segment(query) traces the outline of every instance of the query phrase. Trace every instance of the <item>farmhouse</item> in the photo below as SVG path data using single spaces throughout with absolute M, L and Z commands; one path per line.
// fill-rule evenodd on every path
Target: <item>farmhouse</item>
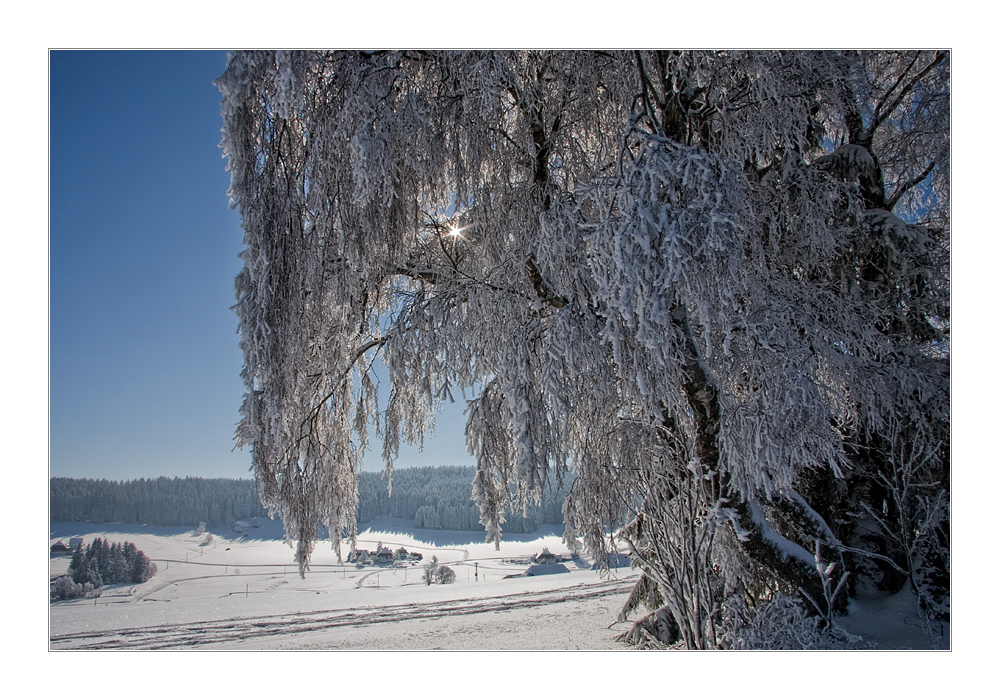
M 409 552 L 405 548 L 401 547 L 394 552 L 388 547 L 382 546 L 375 551 L 371 551 L 362 549 L 358 549 L 348 554 L 347 560 L 349 563 L 366 564 L 390 564 L 397 560 L 402 561 L 413 560 L 418 561 L 422 560 L 422 554 L 415 552 Z
M 349 554 L 347 560 L 350 563 L 355 563 L 364 564 L 370 561 L 372 553 L 367 550 L 361 549 L 357 549 Z
M 549 575 L 565 573 L 569 573 L 569 569 L 562 563 L 553 563 L 549 564 L 531 564 L 523 573 L 504 576 L 504 579 Z
M 563 561 L 563 557 L 551 553 L 547 548 L 543 548 L 542 552 L 534 557 L 533 561 L 538 564 L 555 564 Z
M 50 552 L 56 554 L 71 554 L 73 551 L 73 549 L 62 541 L 58 541 L 50 547 Z
M 569 573 L 569 569 L 564 564 L 558 563 L 552 563 L 550 564 L 532 564 L 524 573 L 524 575 L 529 576 L 551 575 L 554 574 Z

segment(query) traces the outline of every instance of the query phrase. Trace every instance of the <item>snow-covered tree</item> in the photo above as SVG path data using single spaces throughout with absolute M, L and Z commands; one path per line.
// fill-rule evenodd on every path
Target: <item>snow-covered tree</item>
M 604 560 L 617 538 L 625 541 L 644 573 L 626 609 L 642 603 L 652 610 L 658 641 L 701 648 L 732 644 L 734 612 L 789 596 L 820 601 L 824 591 L 813 553 L 820 545 L 829 564 L 895 587 L 908 579 L 928 614 L 947 615 L 949 559 L 949 54 L 931 51 L 834 52 L 310 51 L 235 53 L 217 84 L 223 94 L 223 143 L 245 236 L 244 268 L 235 282 L 246 390 L 237 441 L 250 448 L 261 501 L 284 519 L 304 572 L 319 522 L 354 539 L 358 465 L 374 421 L 390 479 L 400 440 L 419 443 L 432 428 L 435 405 L 461 394 L 468 399 L 466 439 L 478 462 L 472 489 L 488 539 L 500 545 L 505 506 L 536 504 L 542 490 L 573 481 L 564 509 L 568 543 Z M 388 367 L 389 403 L 379 406 L 375 355 Z
M 439 565 L 437 556 L 435 555 L 432 560 L 423 566 L 423 570 L 422 579 L 428 586 L 437 580 L 438 576 Z
M 440 584 L 452 584 L 456 579 L 456 574 L 454 570 L 447 566 L 442 565 L 437 568 L 435 575 L 435 581 Z

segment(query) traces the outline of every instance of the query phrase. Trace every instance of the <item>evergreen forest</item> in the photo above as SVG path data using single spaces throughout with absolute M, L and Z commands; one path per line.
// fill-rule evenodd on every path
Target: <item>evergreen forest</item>
M 196 526 L 202 521 L 209 527 L 226 527 L 238 520 L 268 516 L 267 510 L 261 505 L 252 479 L 202 478 L 162 478 L 121 481 L 66 478 L 50 478 L 50 520 L 70 522 L 123 522 L 160 526 Z M 391 496 L 381 473 L 361 472 L 358 485 L 358 521 L 363 522 L 386 516 L 414 521 L 414 527 L 435 530 L 482 531 L 479 509 L 471 499 L 474 468 L 470 466 L 427 466 L 395 470 Z M 525 510 L 510 507 L 506 515 L 505 530 L 515 533 L 534 532 L 540 525 L 562 523 L 562 503 L 567 489 L 547 490 L 540 504 L 532 504 Z

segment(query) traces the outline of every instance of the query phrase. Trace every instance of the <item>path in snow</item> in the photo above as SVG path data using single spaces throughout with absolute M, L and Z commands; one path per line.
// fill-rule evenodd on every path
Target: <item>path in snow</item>
M 305 648 L 396 649 L 419 648 L 506 649 L 570 648 L 584 642 L 583 648 L 596 648 L 567 631 L 565 635 L 553 634 L 552 624 L 562 620 L 571 627 L 583 622 L 593 627 L 593 616 L 585 614 L 584 607 L 593 612 L 594 604 L 613 622 L 614 612 L 634 581 L 620 579 L 579 584 L 573 588 L 427 603 L 412 603 L 359 608 L 234 618 L 192 623 L 159 625 L 53 635 L 50 641 L 52 650 L 133 649 L 159 650 L 210 646 L 217 648 Z M 602 627 L 606 643 L 599 648 L 619 648 L 612 639 L 621 632 Z M 532 617 L 533 609 L 541 608 L 546 620 L 543 637 L 538 634 L 538 620 Z M 477 640 L 469 640 L 452 629 L 456 624 L 476 631 Z M 434 631 L 443 632 L 442 618 L 447 618 L 448 634 L 434 635 Z M 508 630 L 506 635 L 489 634 L 498 627 Z M 510 635 L 509 630 L 519 630 L 521 634 Z M 373 634 L 372 627 L 382 627 Z

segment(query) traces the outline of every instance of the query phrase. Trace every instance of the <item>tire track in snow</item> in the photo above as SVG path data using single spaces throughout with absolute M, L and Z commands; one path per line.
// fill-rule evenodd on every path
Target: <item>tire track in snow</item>
M 433 619 L 456 615 L 467 615 L 507 611 L 609 596 L 621 595 L 634 581 L 620 579 L 578 585 L 574 587 L 546 591 L 518 593 L 488 598 L 469 598 L 423 604 L 414 603 L 347 609 L 223 619 L 198 623 L 171 624 L 50 636 L 50 650 L 135 649 L 162 650 L 249 640 L 276 635 L 290 635 L 322 631 L 335 627 L 351 626 L 362 627 L 381 624 Z

